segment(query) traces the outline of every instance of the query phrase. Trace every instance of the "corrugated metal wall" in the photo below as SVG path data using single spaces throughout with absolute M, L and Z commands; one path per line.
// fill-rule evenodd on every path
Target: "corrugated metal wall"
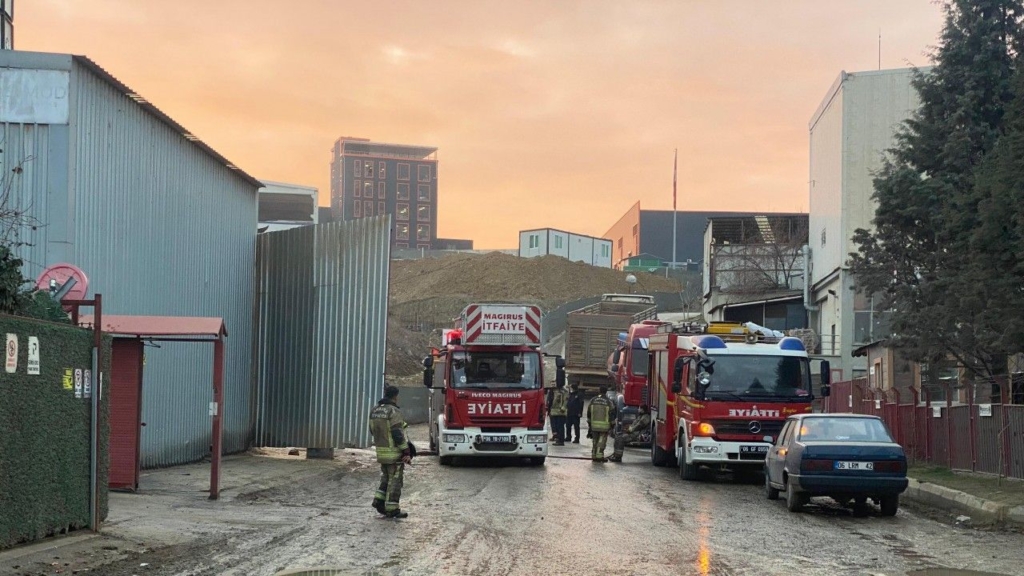
M 254 280 L 254 241 L 257 217 L 256 188 L 116 88 L 70 57 L 27 54 L 24 58 L 35 66 L 67 62 L 71 69 L 70 126 L 3 125 L 4 157 L 34 156 L 16 184 L 15 195 L 43 225 L 26 237 L 33 245 L 22 249 L 26 274 L 34 278 L 47 265 L 66 261 L 79 265 L 90 277 L 90 293 L 104 294 L 104 314 L 223 316 L 228 330 L 225 371 L 224 445 L 226 452 L 245 450 L 252 432 L 251 395 Z M 168 343 L 146 348 L 143 400 L 142 465 L 150 468 L 198 460 L 209 454 L 211 421 L 207 407 L 212 398 L 212 349 L 210 345 Z
M 369 412 L 383 389 L 389 265 L 390 217 L 384 216 L 262 234 L 257 240 L 259 333 L 257 347 L 256 444 L 263 446 L 343 447 L 368 445 L 370 441 L 366 424 Z

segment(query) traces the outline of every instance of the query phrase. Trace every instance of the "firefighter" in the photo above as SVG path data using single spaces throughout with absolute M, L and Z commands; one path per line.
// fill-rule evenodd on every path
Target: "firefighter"
M 639 408 L 639 414 L 637 418 L 625 431 L 621 432 L 615 436 L 613 454 L 608 460 L 612 462 L 621 462 L 625 446 L 629 443 L 638 442 L 643 431 L 649 429 L 651 425 L 651 420 L 648 405 L 644 405 Z
M 390 518 L 406 518 L 409 514 L 400 510 L 399 503 L 403 482 L 404 464 L 411 462 L 412 453 L 405 431 L 407 424 L 397 404 L 399 388 L 386 384 L 383 397 L 370 413 L 369 427 L 376 449 L 377 459 L 381 466 L 381 480 L 371 505 L 381 514 Z
M 588 427 L 587 437 L 592 439 L 592 460 L 596 462 L 606 462 L 604 455 L 608 432 L 615 417 L 615 407 L 607 397 L 607 387 L 601 386 L 599 395 L 590 402 L 587 415 Z
M 584 409 L 584 399 L 582 394 L 578 387 L 573 387 L 570 392 L 567 404 L 567 418 L 565 428 L 565 440 L 573 438 L 573 430 L 575 434 L 574 438 L 571 443 L 580 443 L 580 424 Z
M 548 408 L 550 419 L 551 427 L 553 431 L 554 441 L 553 445 L 558 446 L 564 445 L 564 436 L 567 411 L 568 395 L 565 389 L 565 383 L 561 381 L 556 383 L 556 387 L 550 394 L 550 400 Z

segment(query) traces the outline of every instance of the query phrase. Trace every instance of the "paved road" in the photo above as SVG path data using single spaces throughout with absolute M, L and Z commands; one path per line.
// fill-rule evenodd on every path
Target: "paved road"
M 1024 574 L 1024 535 L 952 527 L 904 509 L 895 518 L 857 517 L 824 502 L 801 514 L 789 514 L 781 501 L 767 501 L 756 482 L 740 483 L 726 476 L 712 482 L 684 483 L 673 469 L 653 468 L 643 451 L 632 450 L 622 464 L 596 464 L 583 460 L 550 458 L 545 467 L 483 463 L 444 469 L 432 458 L 423 458 L 408 470 L 403 507 L 412 514 L 406 521 L 383 520 L 368 506 L 376 476 L 370 453 L 347 454 L 332 464 L 248 457 L 232 460 L 226 471 L 226 498 L 212 504 L 177 486 L 149 490 L 150 495 L 117 495 L 113 505 L 137 507 L 133 513 L 117 512 L 106 537 L 92 547 L 120 548 L 121 559 L 105 566 L 93 565 L 90 574 L 195 574 L 270 575 L 284 569 L 324 566 L 384 574 L 666 574 L 734 576 L 747 575 L 904 575 L 923 568 L 951 567 L 1011 575 Z M 153 472 L 143 483 L 186 482 L 183 469 Z M 559 456 L 581 456 L 590 450 L 585 444 L 552 449 Z M 29 569 L 6 571 L 0 556 L 0 574 L 54 573 Z M 140 551 L 123 556 L 133 540 Z M 262 474 L 265 488 L 249 484 Z M 202 468 L 187 468 L 200 477 Z

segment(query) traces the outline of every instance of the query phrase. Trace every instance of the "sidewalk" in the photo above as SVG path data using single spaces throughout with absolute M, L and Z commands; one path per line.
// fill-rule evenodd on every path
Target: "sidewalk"
M 969 520 L 957 519 L 962 523 L 984 524 L 1024 529 L 1024 481 L 1012 479 L 998 479 L 992 476 L 966 472 L 954 472 L 942 467 L 927 465 L 912 465 L 908 471 L 910 485 L 904 495 L 904 499 L 948 511 L 957 516 L 967 516 Z

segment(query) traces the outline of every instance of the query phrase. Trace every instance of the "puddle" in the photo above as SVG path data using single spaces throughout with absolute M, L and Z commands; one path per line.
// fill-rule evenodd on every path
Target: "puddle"
M 915 570 L 912 572 L 907 572 L 905 576 L 1010 576 L 1006 574 L 1000 574 L 996 572 L 979 572 L 976 570 L 956 570 L 952 568 L 927 568 L 923 570 Z

